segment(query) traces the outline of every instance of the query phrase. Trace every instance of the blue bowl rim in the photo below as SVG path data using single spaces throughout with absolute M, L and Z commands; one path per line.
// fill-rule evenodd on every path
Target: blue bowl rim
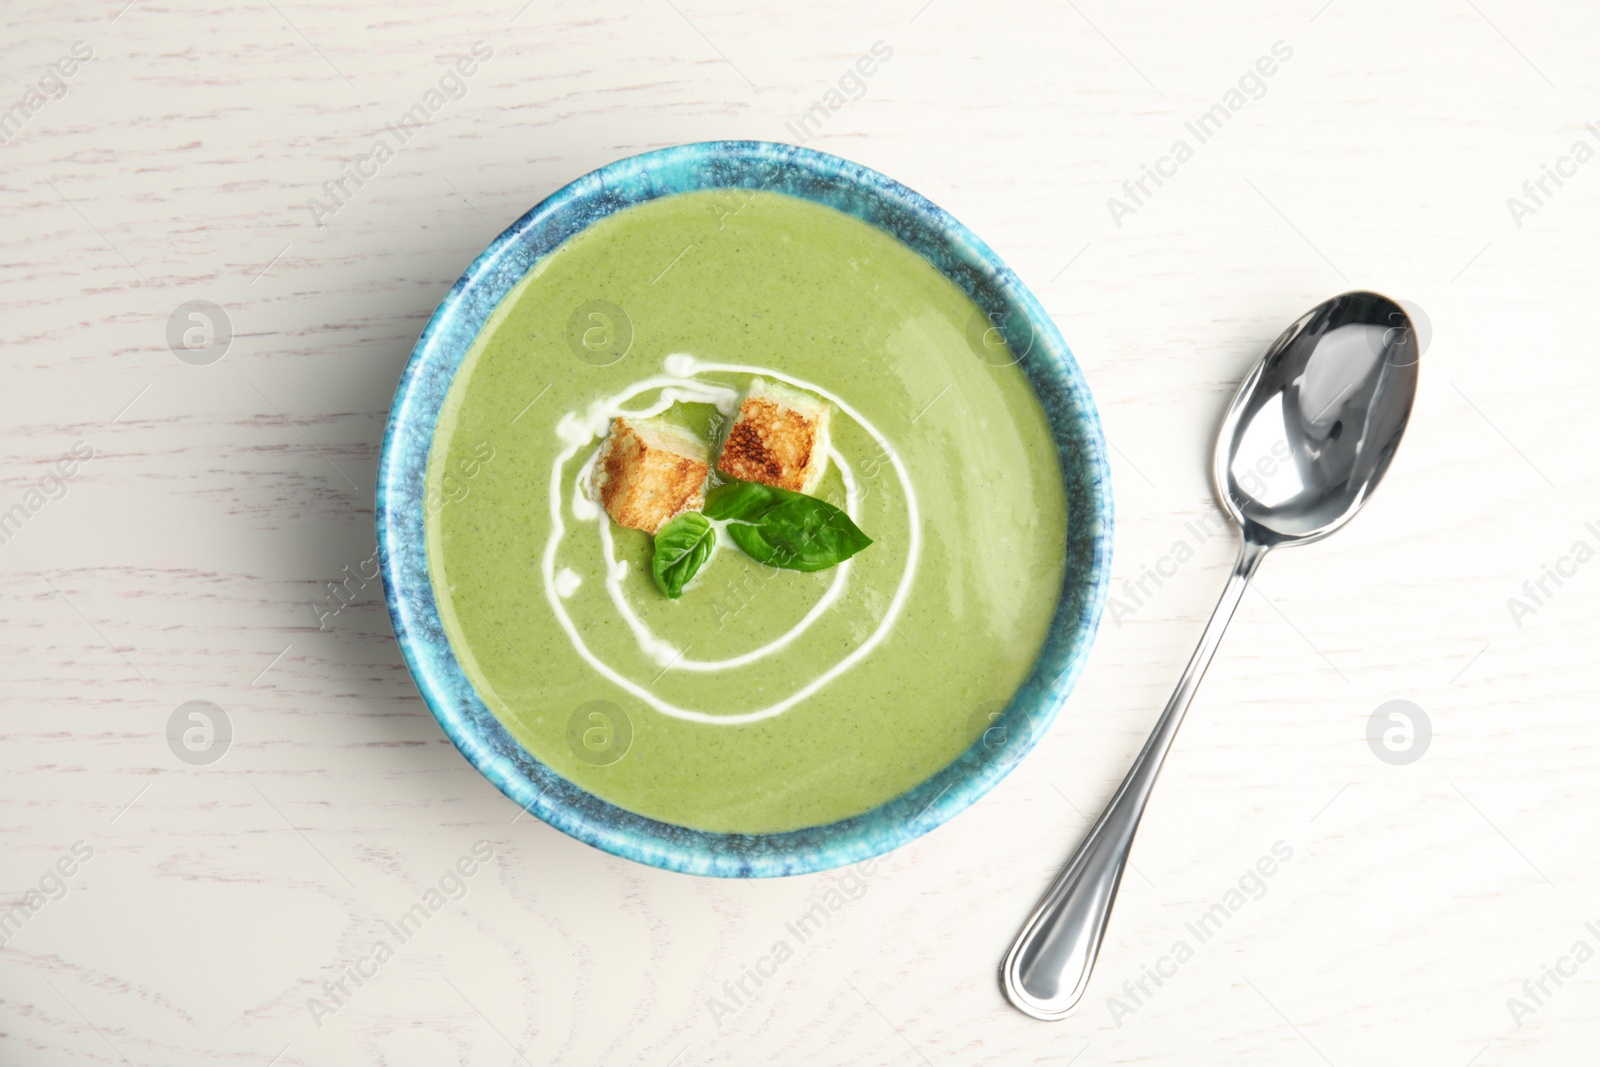
M 402 654 L 427 705 L 450 740 L 479 771 L 519 806 L 550 825 L 602 851 L 668 870 L 720 877 L 767 877 L 818 872 L 870 859 L 914 840 L 963 811 L 997 784 L 1041 740 L 1075 685 L 1101 620 L 1109 582 L 1114 505 L 1103 431 L 1088 385 L 1055 325 L 1035 296 L 981 239 L 928 199 L 871 168 L 805 147 L 758 141 L 710 141 L 673 146 L 623 158 L 584 175 L 542 200 L 492 241 L 451 288 L 421 333 L 397 387 L 382 447 L 376 496 L 377 541 L 386 602 Z M 714 833 L 659 822 L 610 804 L 572 784 L 523 749 L 488 710 L 465 676 L 444 634 L 427 569 L 422 479 L 444 394 L 479 331 L 516 282 L 575 233 L 626 206 L 678 192 L 716 188 L 775 189 L 842 209 L 900 238 L 970 295 L 997 324 L 1030 332 L 1029 354 L 1020 362 L 1045 410 L 1060 454 L 1068 503 L 1068 565 L 1058 606 L 1034 668 L 1001 717 L 956 760 L 911 790 L 867 812 L 827 825 L 771 834 Z M 749 183 L 758 167 L 770 168 L 767 184 Z M 691 183 L 678 188 L 661 176 Z

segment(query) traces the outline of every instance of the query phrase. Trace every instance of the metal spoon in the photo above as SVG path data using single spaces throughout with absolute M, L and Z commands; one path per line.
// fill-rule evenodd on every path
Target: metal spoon
M 1269 348 L 1238 391 L 1221 426 L 1213 469 L 1214 487 L 1224 510 L 1241 530 L 1242 546 L 1222 597 L 1153 732 L 1104 812 L 1025 924 L 1001 967 L 1002 986 L 1009 1000 L 1024 1013 L 1045 1021 L 1068 1017 L 1084 996 L 1136 831 L 1162 765 L 1193 696 L 1252 575 L 1270 549 L 1320 540 L 1344 525 L 1360 509 L 1389 466 L 1413 407 L 1420 342 L 1402 305 L 1374 292 L 1354 291 L 1329 299 L 1290 325 Z

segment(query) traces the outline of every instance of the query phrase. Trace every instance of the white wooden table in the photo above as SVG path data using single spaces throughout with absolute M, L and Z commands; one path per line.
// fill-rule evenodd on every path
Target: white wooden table
M 1584 442 L 1600 398 L 1593 315 L 1600 205 L 1599 9 L 1570 0 L 1528 8 L 1501 0 L 1224 4 L 931 0 L 762 4 L 698 0 L 339 3 L 8 0 L 0 28 L 0 153 L 0 397 L 6 427 L 0 501 L 4 745 L 0 749 L 0 1063 L 21 1065 L 704 1064 L 1554 1064 L 1590 1062 L 1600 1030 L 1600 775 L 1594 698 L 1600 495 Z M 666 144 L 731 136 L 796 141 L 861 160 L 929 195 L 989 240 L 1054 313 L 1095 389 L 1115 456 L 1118 624 L 1106 623 L 1071 706 L 1038 751 L 976 808 L 852 881 L 829 875 L 747 884 L 686 878 L 610 858 L 522 816 L 450 747 L 411 686 L 373 582 L 326 619 L 328 584 L 370 566 L 375 468 L 388 402 L 417 332 L 450 283 L 496 232 L 562 183 L 614 158 Z M 1142 830 L 1089 1002 L 1066 1023 L 1033 1023 L 1003 1004 L 994 972 L 1011 935 L 1135 753 L 1209 612 L 1234 549 L 1228 536 L 1197 537 L 1213 431 L 1236 380 L 1282 326 L 1328 294 L 1377 287 L 1422 306 L 1433 330 L 1412 430 L 1370 510 L 1336 540 L 1270 560 L 1213 666 Z M 1374 710 L 1397 698 L 1424 709 L 1432 740 L 1412 763 L 1380 761 L 1366 739 Z M 834 899 L 829 921 L 730 1015 L 715 1005 L 813 903 Z M 187 353 L 175 357 L 168 325 L 190 300 L 223 308 L 232 341 Z M 191 700 L 223 709 L 209 764 L 180 760 L 167 724 Z M 443 877 L 454 896 L 381 963 L 370 947 Z M 420 103 L 425 117 L 383 161 L 374 145 Z M 845 75 L 880 40 L 893 55 L 858 86 Z M 478 41 L 491 54 L 466 75 L 431 90 Z

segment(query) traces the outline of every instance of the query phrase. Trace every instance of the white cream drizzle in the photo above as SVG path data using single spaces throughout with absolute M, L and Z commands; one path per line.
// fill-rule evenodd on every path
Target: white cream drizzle
M 555 590 L 558 596 L 564 599 L 569 598 L 581 586 L 582 580 L 580 576 L 570 568 L 562 568 L 555 577 Z
M 877 428 L 836 395 L 812 383 L 770 369 L 746 365 L 703 362 L 679 352 L 665 358 L 666 375 L 647 378 L 614 395 L 593 403 L 583 415 L 570 411 L 557 422 L 557 433 L 568 446 L 555 458 L 551 479 L 552 532 L 544 554 L 542 568 L 548 600 L 575 650 L 599 673 L 662 713 L 684 720 L 720 725 L 754 722 L 781 714 L 854 666 L 887 636 L 905 603 L 920 559 L 921 523 L 915 492 L 901 458 Z M 562 604 L 581 580 L 569 567 L 555 575 L 555 556 L 566 530 L 562 512 L 562 470 L 578 451 L 606 433 L 613 419 L 621 415 L 648 417 L 660 414 L 679 401 L 713 403 L 724 416 L 731 417 L 738 407 L 738 392 L 728 387 L 692 379 L 699 372 L 749 373 L 774 378 L 828 399 L 876 440 L 894 467 L 905 494 L 909 532 L 906 563 L 900 583 L 877 628 L 860 646 L 790 697 L 764 708 L 739 714 L 721 715 L 672 705 L 621 674 L 591 653 Z M 609 524 L 589 491 L 597 451 L 578 469 L 570 505 L 575 520 L 598 522 L 609 597 L 633 633 L 642 651 L 666 671 L 711 672 L 747 665 L 783 649 L 805 632 L 843 593 L 851 567 L 849 560 L 839 566 L 825 594 L 789 632 L 748 653 L 718 661 L 690 660 L 682 650 L 653 634 L 627 603 L 620 586 L 628 571 L 627 561 L 617 561 Z M 829 449 L 829 459 L 839 467 L 846 489 L 846 512 L 856 519 L 858 496 L 854 474 L 837 450 Z M 637 395 L 660 388 L 658 400 L 638 411 L 622 407 Z

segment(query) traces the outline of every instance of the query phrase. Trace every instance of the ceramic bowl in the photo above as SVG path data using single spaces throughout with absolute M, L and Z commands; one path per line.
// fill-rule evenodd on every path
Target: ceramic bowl
M 701 875 L 747 877 L 803 874 L 858 862 L 905 844 L 945 822 L 985 794 L 1034 746 L 1065 703 L 1088 653 L 1106 598 L 1112 535 L 1112 499 L 1103 433 L 1088 387 L 1054 324 L 1033 295 L 984 242 L 932 202 L 880 173 L 840 158 L 796 146 L 726 140 L 679 146 L 622 159 L 580 178 L 537 205 L 494 240 L 454 285 L 422 332 L 399 384 L 382 449 L 376 510 L 379 556 L 394 632 L 418 687 L 446 734 L 479 771 L 516 803 L 557 829 L 607 852 L 658 867 Z M 834 207 L 894 235 L 970 295 L 1008 342 L 1039 397 L 1059 449 L 1068 506 L 1065 575 L 1053 621 L 1032 672 L 1002 716 L 955 761 L 908 792 L 868 812 L 827 825 L 775 834 L 710 833 L 671 825 L 628 812 L 578 788 L 525 751 L 490 712 L 464 675 L 443 630 L 428 570 L 424 532 L 424 477 L 437 419 L 455 373 L 492 312 L 526 273 L 580 230 L 630 205 L 675 193 L 722 188 L 767 189 Z

